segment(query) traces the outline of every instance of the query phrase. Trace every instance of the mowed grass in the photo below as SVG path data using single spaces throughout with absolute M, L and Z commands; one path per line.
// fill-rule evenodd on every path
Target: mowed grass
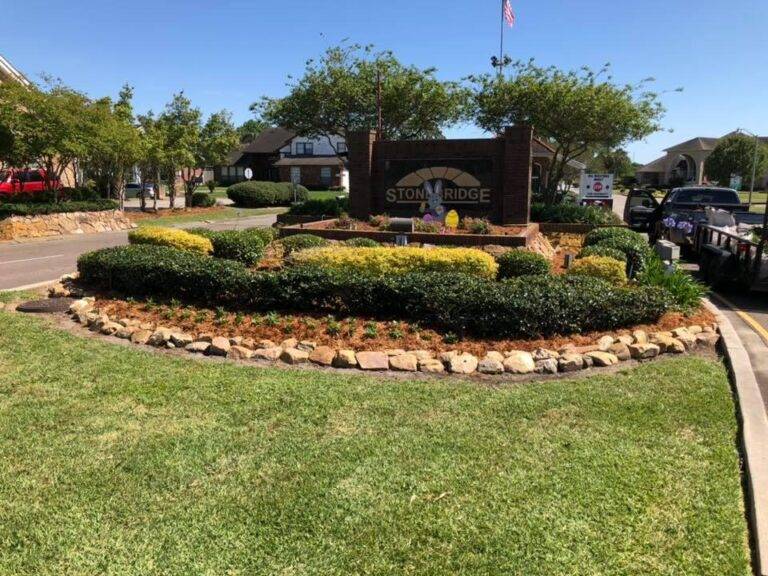
M 346 575 L 350 574 L 690 575 L 746 575 L 750 573 L 736 443 L 737 427 L 726 374 L 721 364 L 695 357 L 668 359 L 610 375 L 496 388 L 452 379 L 421 381 L 372 378 L 349 373 L 267 369 L 177 358 L 69 335 L 31 317 L 0 313 L 0 574 L 213 574 Z
M 186 214 L 182 211 L 177 215 L 154 218 L 145 218 L 137 220 L 136 223 L 139 227 L 146 226 L 164 226 L 185 224 L 197 222 L 229 220 L 234 220 L 256 216 L 263 215 L 279 214 L 287 211 L 287 208 L 281 207 L 257 208 L 243 208 L 227 207 L 217 211 L 211 212 Z

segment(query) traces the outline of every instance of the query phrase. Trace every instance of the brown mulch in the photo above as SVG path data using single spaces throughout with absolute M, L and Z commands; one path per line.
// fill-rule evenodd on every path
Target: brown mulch
M 167 208 L 159 209 L 156 212 L 151 210 L 151 207 L 148 207 L 147 211 L 126 211 L 126 215 L 133 221 L 168 217 L 171 216 L 180 216 L 218 213 L 227 208 L 224 206 L 214 206 L 205 208 L 201 207 L 189 208 L 175 208 L 172 210 Z
M 521 340 L 465 339 L 458 342 L 444 342 L 444 334 L 404 321 L 392 322 L 355 318 L 334 319 L 328 316 L 305 314 L 256 314 L 246 315 L 189 306 L 154 305 L 149 307 L 144 303 L 105 298 L 97 298 L 96 307 L 112 317 L 137 319 L 158 326 L 175 327 L 194 335 L 210 333 L 227 337 L 241 336 L 247 338 L 271 340 L 278 344 L 288 338 L 311 341 L 339 349 L 370 350 L 383 349 L 428 350 L 436 353 L 458 349 L 481 357 L 488 351 L 526 350 L 531 351 L 537 348 L 560 349 L 569 344 L 580 346 L 590 345 L 608 332 L 596 332 L 570 336 Z M 609 332 L 615 334 L 629 333 L 638 328 L 647 332 L 664 331 L 683 326 L 713 324 L 714 316 L 703 308 L 688 316 L 678 313 L 667 313 L 655 324 L 638 326 Z

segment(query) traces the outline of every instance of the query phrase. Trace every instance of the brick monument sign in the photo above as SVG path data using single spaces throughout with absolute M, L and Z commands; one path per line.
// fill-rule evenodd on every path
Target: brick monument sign
M 533 129 L 527 126 L 507 127 L 502 136 L 490 139 L 428 140 L 416 141 L 377 141 L 374 132 L 353 132 L 347 136 L 350 179 L 350 212 L 354 218 L 365 219 L 370 215 L 386 213 L 393 216 L 419 216 L 455 210 L 462 216 L 486 217 L 498 224 L 525 224 L 529 223 L 532 165 Z

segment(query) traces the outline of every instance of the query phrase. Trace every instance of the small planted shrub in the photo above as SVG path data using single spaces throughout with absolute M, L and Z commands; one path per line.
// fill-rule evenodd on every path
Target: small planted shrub
M 300 202 L 306 201 L 308 197 L 308 190 L 302 186 L 297 186 L 294 196 L 294 184 L 283 182 L 271 182 L 250 181 L 234 184 L 227 189 L 227 195 L 237 206 L 250 208 L 255 207 L 286 206 L 295 201 Z
M 218 185 L 217 181 L 212 180 L 208 180 L 205 184 L 211 194 L 213 193 Z
M 351 247 L 366 247 L 368 248 L 381 246 L 381 244 L 373 239 L 361 237 L 362 238 L 352 238 L 345 241 L 344 244 Z
M 623 251 L 606 246 L 596 245 L 591 246 L 587 246 L 580 251 L 577 258 L 583 258 L 591 256 L 602 256 L 616 259 L 625 263 L 626 265 L 627 256 Z
M 334 228 L 343 229 L 352 229 L 353 225 L 353 222 L 351 218 L 347 213 L 344 212 L 339 215 L 338 219 L 334 223 Z
M 247 266 L 254 266 L 261 258 L 264 251 L 264 243 L 260 237 L 247 231 L 233 231 L 224 231 L 215 233 L 211 239 L 214 257 L 232 260 L 239 262 Z
M 624 285 L 627 281 L 626 270 L 626 264 L 620 260 L 604 256 L 588 256 L 576 260 L 568 271 L 568 274 L 575 275 L 583 275 L 603 279 L 616 286 Z
M 301 202 L 292 204 L 289 210 L 289 214 L 296 215 L 305 215 L 318 216 L 318 219 L 325 217 L 337 217 L 343 212 L 348 212 L 349 208 L 349 201 L 347 197 L 340 199 L 333 198 L 327 199 L 311 199 Z
M 551 263 L 543 256 L 536 253 L 523 250 L 513 250 L 500 255 L 497 259 L 499 270 L 498 275 L 499 279 L 511 278 L 520 276 L 541 275 L 549 274 L 551 270 Z
M 280 239 L 280 241 L 285 251 L 285 256 L 311 248 L 323 247 L 328 245 L 328 241 L 323 238 L 309 234 L 299 234 Z
M 427 221 L 420 218 L 414 219 L 414 231 L 424 233 L 440 233 L 442 229 L 442 224 L 437 221 Z
M 481 218 L 464 217 L 460 224 L 460 228 L 467 231 L 471 234 L 486 235 L 491 233 L 491 226 L 489 220 Z
M 597 244 L 608 239 L 629 237 L 642 239 L 641 235 L 628 228 L 616 226 L 617 227 L 611 227 L 597 228 L 587 233 L 584 239 L 584 246 L 589 246 Z
M 192 196 L 192 207 L 213 207 L 216 203 L 216 199 L 210 193 L 199 191 L 195 191 Z
M 373 215 L 369 216 L 369 224 L 381 230 L 388 230 L 390 223 L 390 217 L 386 214 L 381 214 L 379 215 Z
M 202 254 L 209 254 L 213 252 L 213 246 L 211 241 L 207 238 L 178 229 L 161 227 L 148 226 L 129 232 L 129 244 L 146 244 L 158 246 L 165 246 L 191 252 L 196 252 Z
M 416 272 L 433 272 L 466 274 L 483 278 L 495 278 L 498 266 L 492 256 L 480 250 L 468 248 L 433 248 L 429 249 L 402 247 L 388 247 L 358 248 L 345 246 L 309 250 L 296 254 L 291 261 L 293 265 L 318 267 L 326 270 L 345 271 L 353 271 L 374 276 L 400 275 Z
M 625 254 L 628 265 L 634 274 L 644 269 L 648 260 L 652 257 L 654 253 L 644 238 L 638 234 L 633 232 L 632 235 L 619 235 L 601 240 L 595 245 L 610 248 L 621 251 Z
M 675 264 L 669 269 L 658 256 L 654 254 L 648 261 L 645 268 L 637 277 L 637 282 L 643 285 L 661 287 L 671 294 L 675 308 L 683 312 L 689 312 L 696 309 L 701 303 L 701 298 L 707 295 L 708 289 L 704 285 L 696 281 L 691 275 L 680 269 Z

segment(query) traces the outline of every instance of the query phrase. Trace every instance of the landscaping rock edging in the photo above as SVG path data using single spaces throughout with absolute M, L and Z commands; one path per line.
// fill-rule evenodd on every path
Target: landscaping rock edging
M 699 349 L 714 349 L 719 340 L 715 326 L 688 326 L 665 332 L 646 333 L 638 329 L 632 336 L 604 335 L 591 346 L 567 346 L 559 350 L 538 349 L 531 352 L 518 350 L 502 351 L 488 351 L 481 359 L 460 349 L 436 354 L 427 350 L 364 350 L 336 349 L 290 338 L 280 343 L 264 340 L 257 342 L 237 336 L 229 338 L 212 334 L 189 334 L 178 328 L 159 326 L 133 319 L 112 318 L 95 308 L 93 298 L 82 298 L 71 303 L 69 311 L 75 321 L 94 332 L 160 348 L 182 349 L 192 354 L 203 354 L 239 360 L 264 360 L 293 366 L 306 364 L 343 369 L 355 368 L 364 371 L 420 372 L 433 374 L 482 375 L 521 375 L 571 373 L 594 367 L 609 367 L 631 359 L 646 360 L 655 358 L 662 354 L 679 354 Z
M 61 213 L 30 216 L 13 216 L 0 221 L 0 240 L 11 240 L 28 239 L 73 234 L 84 234 L 113 231 L 129 230 L 137 227 L 121 210 L 107 210 L 95 212 L 79 212 Z

